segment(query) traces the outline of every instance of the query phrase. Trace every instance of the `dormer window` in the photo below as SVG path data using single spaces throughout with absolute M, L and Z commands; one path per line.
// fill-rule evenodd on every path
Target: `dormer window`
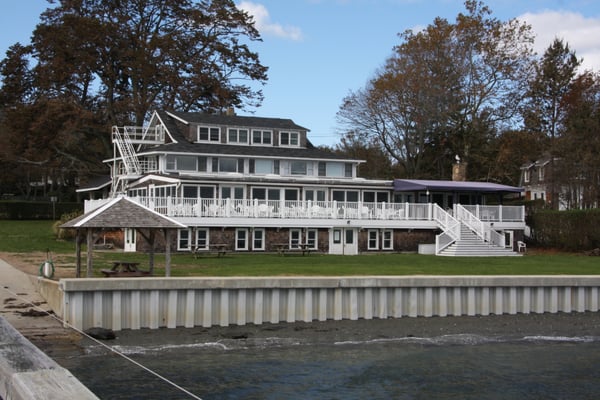
M 292 146 L 296 147 L 299 146 L 299 132 L 290 131 L 292 132 L 285 131 L 281 131 L 279 137 L 280 135 L 280 146 Z
M 524 170 L 524 174 L 523 178 L 525 183 L 528 183 L 530 180 L 530 171 L 527 169 L 528 170 Z
M 539 167 L 538 170 L 538 179 L 540 182 L 544 181 L 544 167 Z
M 197 135 L 197 142 L 220 142 L 220 128 L 218 127 L 202 126 L 198 126 Z
M 272 131 L 264 130 L 253 130 L 252 133 L 252 144 L 267 145 L 272 145 Z
M 237 144 L 248 144 L 249 138 L 248 130 L 246 129 L 235 128 L 231 128 L 229 129 L 228 130 L 228 143 Z

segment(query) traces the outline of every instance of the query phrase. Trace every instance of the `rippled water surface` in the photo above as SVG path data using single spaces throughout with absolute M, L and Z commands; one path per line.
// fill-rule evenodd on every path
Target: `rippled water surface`
M 294 338 L 226 339 L 203 343 L 137 346 L 120 346 L 115 349 L 202 399 L 496 399 L 600 399 L 600 337 L 527 336 L 506 338 L 471 335 L 443 335 L 431 338 L 410 337 L 345 341 L 311 341 Z M 181 390 L 99 346 L 90 346 L 85 355 L 60 362 L 102 399 L 180 399 L 191 398 Z

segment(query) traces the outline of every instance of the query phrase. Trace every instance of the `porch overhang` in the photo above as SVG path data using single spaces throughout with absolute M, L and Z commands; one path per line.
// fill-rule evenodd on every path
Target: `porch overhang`
M 395 179 L 393 184 L 395 192 L 418 192 L 422 191 L 439 192 L 466 192 L 489 193 L 522 193 L 524 189 L 520 187 L 516 187 L 488 182 L 458 181 L 436 180 L 422 180 L 400 179 Z

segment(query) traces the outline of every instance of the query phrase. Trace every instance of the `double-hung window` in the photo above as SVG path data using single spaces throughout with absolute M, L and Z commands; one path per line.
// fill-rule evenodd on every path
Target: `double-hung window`
M 244 171 L 244 159 L 240 158 L 224 158 L 226 157 L 220 158 L 214 157 L 212 160 L 212 172 L 219 172 L 236 173 L 234 172 L 243 173 Z
M 268 130 L 253 130 L 252 133 L 252 144 L 267 145 L 272 145 L 272 131 Z
M 379 248 L 379 231 L 375 229 L 373 230 L 368 230 L 368 250 L 378 250 Z
M 202 126 L 198 126 L 197 135 L 197 142 L 220 142 L 220 127 Z
M 299 146 L 299 132 L 289 131 L 283 131 L 279 133 L 280 139 L 280 146 L 292 146 L 296 147 Z
M 228 129 L 228 143 L 237 144 L 248 144 L 249 137 L 247 129 L 235 128 L 232 128 Z

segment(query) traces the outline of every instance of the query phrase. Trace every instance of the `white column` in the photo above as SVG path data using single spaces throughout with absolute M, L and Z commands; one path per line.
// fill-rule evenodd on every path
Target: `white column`
M 590 287 L 589 289 L 590 293 L 589 298 L 590 296 L 589 302 L 588 311 L 592 311 L 595 312 L 599 310 L 598 291 L 598 287 Z
M 441 286 L 438 290 L 438 306 L 437 315 L 444 317 L 448 315 L 448 301 L 447 288 Z
M 264 289 L 255 289 L 255 293 L 253 315 L 252 319 L 254 324 L 259 325 L 263 323 L 264 317 L 263 319 L 264 297 Z
M 229 325 L 229 310 L 230 312 L 229 305 L 229 291 L 226 289 L 221 289 L 219 296 L 219 313 L 218 315 L 219 325 L 224 327 Z
M 474 287 L 470 287 L 468 288 L 467 289 L 467 308 L 466 312 L 468 316 L 472 316 L 476 315 L 476 310 L 475 293 L 475 289 Z
M 408 316 L 411 317 L 417 317 L 418 315 L 418 295 L 417 288 L 413 287 L 412 286 L 409 290 L 409 297 L 408 312 Z
M 501 315 L 505 312 L 503 304 L 504 300 L 503 291 L 504 289 L 501 287 L 495 287 L 494 310 L 494 314 L 497 315 Z
M 350 288 L 349 298 L 349 302 L 350 320 L 358 320 L 358 296 L 357 289 L 355 288 Z
M 393 291 L 393 310 L 392 314 L 394 318 L 401 318 L 403 315 L 403 310 L 402 308 L 403 304 L 402 299 L 403 289 L 401 288 L 394 288 Z
M 343 293 L 343 289 L 338 287 L 334 289 L 334 302 L 333 319 L 336 320 L 342 320 L 343 316 L 343 304 L 342 299 Z
M 456 316 L 460 316 L 463 312 L 462 307 L 462 288 L 458 287 L 454 287 L 452 291 L 453 291 L 453 306 L 452 315 Z
M 112 292 L 112 324 L 111 329 L 117 331 L 123 329 L 122 324 L 122 300 L 121 291 L 117 290 Z
M 169 290 L 168 294 L 167 315 L 167 328 L 176 328 L 177 324 L 177 290 Z
M 326 321 L 327 319 L 327 289 L 324 288 L 320 288 L 318 294 L 319 298 L 318 299 L 318 320 L 321 321 Z
M 280 290 L 278 289 L 272 289 L 271 293 L 270 322 L 273 323 L 278 323 L 280 319 L 279 315 L 280 313 Z
M 140 297 L 140 290 L 133 290 L 130 295 L 131 306 L 129 310 L 130 329 L 136 330 L 141 328 L 141 322 L 140 318 L 141 314 Z
M 92 311 L 93 319 L 92 323 L 94 327 L 104 327 L 103 320 L 103 292 L 99 291 L 95 291 L 93 295 L 93 309 Z
M 304 289 L 304 296 L 303 311 L 302 313 L 304 322 L 311 322 L 313 319 L 313 309 L 312 311 L 313 304 L 312 293 L 312 289 L 308 288 Z
M 527 287 L 523 287 L 522 289 L 521 287 L 522 295 L 522 300 L 521 304 L 520 309 L 523 314 L 528 314 L 530 313 L 532 308 L 531 305 L 531 288 Z
M 159 316 L 160 311 L 159 302 L 159 290 L 150 290 L 149 306 L 146 311 L 148 314 L 148 327 L 151 329 L 157 329 L 159 326 L 160 317 Z
M 242 326 L 240 325 L 245 325 L 247 320 L 246 315 L 246 309 L 247 293 L 246 289 L 238 289 L 237 293 L 236 314 L 236 324 Z
M 424 305 L 423 316 L 427 317 L 431 317 L 434 313 L 433 308 L 433 289 L 430 287 L 428 287 L 424 289 Z
M 378 305 L 378 315 L 377 313 L 378 318 L 382 319 L 386 319 L 389 315 L 388 309 L 387 292 L 387 288 L 379 288 Z
M 184 325 L 187 329 L 195 326 L 195 290 L 187 289 L 185 297 L 185 310 Z
M 482 316 L 486 316 L 490 314 L 490 291 L 489 287 L 482 287 L 480 291 L 481 296 L 480 303 L 481 301 L 480 313 Z
M 203 292 L 203 306 L 202 327 L 212 327 L 212 290 L 206 288 Z
M 508 313 L 512 315 L 517 314 L 517 292 L 515 287 L 510 287 L 509 290 L 509 296 Z
M 365 288 L 363 292 L 364 302 L 363 318 L 368 320 L 373 319 L 373 289 L 371 288 Z
M 296 321 L 296 289 L 288 289 L 287 291 L 288 295 L 287 300 L 287 313 L 286 322 L 290 323 Z

